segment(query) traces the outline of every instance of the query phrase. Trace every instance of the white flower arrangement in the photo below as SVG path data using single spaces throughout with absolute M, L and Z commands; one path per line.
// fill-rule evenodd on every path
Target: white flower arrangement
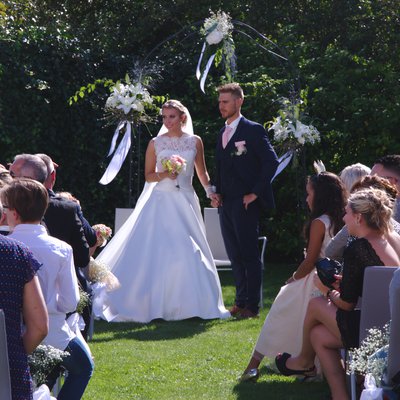
M 387 366 L 388 349 L 390 325 L 386 324 L 382 329 L 373 328 L 368 330 L 368 335 L 357 349 L 353 349 L 351 352 L 352 357 L 349 363 L 349 372 L 356 372 L 363 375 L 370 374 L 374 377 L 377 387 L 381 386 Z
M 105 108 L 106 116 L 118 121 L 125 120 L 135 123 L 148 120 L 148 117 L 145 112 L 147 108 L 150 108 L 153 102 L 151 95 L 141 82 L 131 82 L 129 76 L 125 75 L 125 83 L 117 82 L 112 86 L 110 88 L 111 93 L 106 101 Z
M 278 111 L 279 116 L 273 119 L 275 120 L 269 122 L 270 125 L 269 130 L 274 130 L 274 140 L 278 143 L 282 144 L 285 147 L 293 150 L 299 147 L 303 146 L 307 143 L 314 144 L 320 141 L 320 133 L 312 124 L 308 125 L 304 124 L 299 120 L 300 116 L 300 109 L 303 103 L 302 101 L 298 102 L 292 102 L 287 99 L 283 99 L 284 108 Z
M 213 61 L 216 67 L 222 62 L 225 70 L 225 74 L 228 81 L 231 81 L 236 69 L 235 45 L 232 37 L 232 33 L 234 28 L 230 15 L 220 10 L 216 13 L 210 10 L 210 17 L 206 18 L 203 25 L 200 29 L 200 33 L 204 38 L 205 42 L 199 60 L 196 72 L 196 76 L 201 82 L 200 86 L 204 93 L 204 83 L 212 63 Z M 200 70 L 202 58 L 207 46 L 205 45 L 219 45 L 218 49 L 210 57 L 206 65 L 205 69 L 202 74 Z
M 28 362 L 30 369 L 31 374 L 35 387 L 38 387 L 45 383 L 47 377 L 54 367 L 58 365 L 62 362 L 64 358 L 68 357 L 71 353 L 64 351 L 60 350 L 48 345 L 39 345 L 34 351 L 31 355 L 28 355 Z
M 106 285 L 107 291 L 111 291 L 117 289 L 120 285 L 119 281 L 111 271 L 108 265 L 102 262 L 98 261 L 91 257 L 88 268 L 88 280 L 93 284 L 100 283 Z
M 201 28 L 201 32 L 205 39 L 209 45 L 215 44 L 219 44 L 222 40 L 230 38 L 233 30 L 233 25 L 231 21 L 231 17 L 226 13 L 219 10 L 217 13 L 211 12 L 211 16 L 205 19 L 203 27 Z

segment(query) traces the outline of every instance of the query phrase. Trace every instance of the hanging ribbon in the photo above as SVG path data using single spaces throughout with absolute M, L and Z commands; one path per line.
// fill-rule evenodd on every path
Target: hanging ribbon
M 271 180 L 271 182 L 285 169 L 291 160 L 294 154 L 294 150 L 290 150 L 280 157 L 278 159 L 279 164 L 275 173 Z
M 200 82 L 200 87 L 204 94 L 205 93 L 205 89 L 204 88 L 206 79 L 209 71 L 216 55 L 216 53 L 215 53 L 209 57 L 208 61 L 204 70 L 202 74 L 201 71 L 201 63 L 207 46 L 207 42 L 204 42 L 200 56 L 198 62 L 196 69 L 196 78 L 201 81 Z
M 107 155 L 107 157 L 108 157 L 113 153 L 115 149 L 118 136 L 120 131 L 124 126 L 126 122 L 127 121 L 120 121 L 114 133 L 111 143 L 109 151 Z
M 111 155 L 115 147 L 114 139 L 116 140 L 116 135 L 125 125 L 126 127 L 125 134 L 113 156 L 107 168 L 99 182 L 101 184 L 106 185 L 110 183 L 115 177 L 118 173 L 127 155 L 131 145 L 131 132 L 132 130 L 130 121 L 124 121 L 119 124 L 117 129 L 112 140 L 109 155 Z

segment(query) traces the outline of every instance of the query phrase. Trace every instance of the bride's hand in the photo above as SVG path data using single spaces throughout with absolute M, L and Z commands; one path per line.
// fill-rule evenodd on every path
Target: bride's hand
M 175 180 L 177 178 L 178 174 L 178 173 L 169 172 L 167 175 L 168 178 L 172 180 Z

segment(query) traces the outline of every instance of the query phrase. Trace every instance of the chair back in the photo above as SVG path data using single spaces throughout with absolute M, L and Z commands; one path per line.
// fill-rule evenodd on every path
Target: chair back
M 222 234 L 219 220 L 218 209 L 216 208 L 204 208 L 204 218 L 206 233 L 206 237 L 212 253 L 215 262 L 217 266 L 222 265 L 230 266 L 230 262 L 227 254 Z
M 391 316 L 390 335 L 389 344 L 388 367 L 388 374 L 389 382 L 400 370 L 400 267 L 394 272 L 390 287 L 389 293 L 390 299 Z
M 8 355 L 7 342 L 6 329 L 4 312 L 0 308 L 0 400 L 11 400 L 11 387 L 10 376 Z
M 360 333 L 359 340 L 361 341 L 366 338 L 369 329 L 374 327 L 381 328 L 390 321 L 389 292 L 389 286 L 394 273 L 398 267 L 374 266 L 366 268 L 364 273 L 363 288 L 363 292 L 361 304 Z

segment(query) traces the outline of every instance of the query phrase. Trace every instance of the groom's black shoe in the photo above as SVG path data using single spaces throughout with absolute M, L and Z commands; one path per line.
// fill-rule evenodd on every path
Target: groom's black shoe
M 229 311 L 232 316 L 238 316 L 241 312 L 245 310 L 244 308 L 240 307 L 235 304 L 235 305 L 230 308 Z
M 251 309 L 244 308 L 236 317 L 239 319 L 257 318 L 259 317 L 259 314 L 250 310 Z

